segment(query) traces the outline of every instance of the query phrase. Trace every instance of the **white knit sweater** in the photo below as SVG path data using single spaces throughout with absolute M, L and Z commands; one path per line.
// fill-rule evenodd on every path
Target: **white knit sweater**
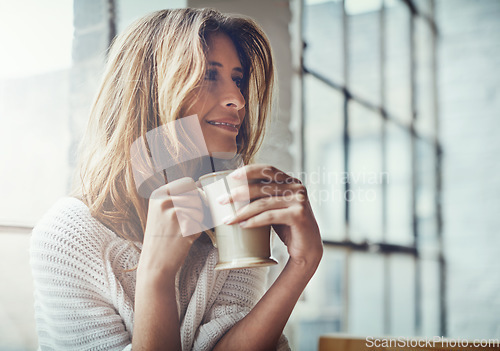
M 38 223 L 33 231 L 31 246 L 31 264 L 35 287 L 35 313 L 40 350 L 131 350 L 131 340 L 133 333 L 134 303 L 136 271 L 125 272 L 138 264 L 139 253 L 131 244 L 118 236 L 90 215 L 88 207 L 77 198 L 61 198 Z M 267 269 L 260 268 L 223 271 L 213 271 L 219 255 L 206 237 L 202 236 L 193 245 L 184 264 L 177 277 L 177 301 L 181 324 L 180 330 L 183 350 L 211 350 L 225 332 L 246 315 L 263 295 Z M 282 335 L 278 349 L 289 349 L 286 338 Z

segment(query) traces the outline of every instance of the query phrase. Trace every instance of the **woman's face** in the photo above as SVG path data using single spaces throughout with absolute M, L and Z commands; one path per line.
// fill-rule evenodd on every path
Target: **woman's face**
M 197 114 L 209 153 L 222 152 L 234 154 L 237 150 L 236 139 L 245 114 L 245 101 L 240 89 L 243 79 L 243 69 L 233 42 L 226 34 L 215 32 L 208 37 L 207 70 L 202 86 L 194 94 L 194 103 L 186 112 L 186 116 Z

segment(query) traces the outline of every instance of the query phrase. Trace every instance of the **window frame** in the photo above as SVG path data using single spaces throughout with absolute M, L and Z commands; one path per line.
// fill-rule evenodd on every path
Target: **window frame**
M 304 53 L 307 49 L 303 26 L 306 1 L 300 0 L 299 28 L 302 45 L 300 52 L 299 88 L 301 104 L 299 140 L 300 150 L 300 174 L 307 172 L 306 161 L 307 157 L 305 148 L 306 142 L 305 128 L 306 124 L 306 97 L 304 91 L 304 76 L 313 77 L 330 88 L 339 92 L 343 98 L 343 165 L 345 174 L 349 174 L 350 148 L 351 139 L 349 129 L 349 105 L 354 102 L 378 115 L 382 120 L 381 138 L 382 142 L 382 169 L 387 169 L 387 124 L 391 123 L 409 134 L 411 141 L 411 212 L 413 243 L 409 245 L 400 245 L 388 242 L 386 236 L 388 216 L 387 209 L 387 179 L 382 180 L 382 230 L 382 240 L 378 242 L 363 241 L 358 243 L 349 238 L 350 209 L 349 202 L 344 200 L 345 210 L 344 216 L 345 240 L 322 240 L 326 248 L 339 248 L 346 251 L 344 293 L 345 314 L 342 323 L 342 332 L 348 332 L 347 321 L 349 313 L 348 309 L 349 289 L 349 256 L 351 252 L 367 252 L 379 254 L 384 257 L 384 307 L 384 332 L 390 334 L 390 269 L 388 256 L 392 254 L 401 254 L 410 255 L 414 260 L 415 291 L 414 296 L 415 334 L 420 336 L 422 329 L 422 284 L 421 259 L 430 257 L 421 251 L 418 246 L 419 232 L 419 219 L 417 215 L 417 190 L 418 184 L 417 143 L 423 141 L 432 146 L 434 161 L 433 177 L 434 181 L 434 210 L 436 221 L 437 252 L 430 256 L 438 263 L 439 291 L 439 335 L 446 335 L 446 263 L 443 253 L 443 225 L 441 204 L 442 190 L 442 149 L 438 134 L 437 49 L 439 34 L 435 19 L 435 0 L 429 0 L 430 14 L 422 13 L 414 0 L 396 0 L 406 6 L 410 14 L 408 39 L 410 51 L 409 57 L 410 79 L 408 88 L 410 94 L 411 120 L 409 126 L 402 122 L 387 110 L 385 78 L 386 68 L 386 36 L 385 25 L 386 13 L 384 0 L 378 13 L 379 29 L 379 43 L 380 103 L 373 103 L 351 91 L 349 79 L 349 16 L 346 12 L 346 0 L 342 0 L 342 27 L 343 75 L 344 84 L 334 81 L 310 68 L 304 62 Z M 419 116 L 417 109 L 416 92 L 416 43 L 415 25 L 417 20 L 423 20 L 431 30 L 432 38 L 430 42 L 433 108 L 433 117 L 436 129 L 433 136 L 422 135 L 415 126 Z M 345 182 L 343 192 L 349 192 L 349 182 Z

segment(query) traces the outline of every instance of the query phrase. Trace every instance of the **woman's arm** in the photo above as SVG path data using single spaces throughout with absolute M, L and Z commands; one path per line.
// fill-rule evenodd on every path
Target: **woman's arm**
M 196 208 L 199 203 L 189 194 L 177 197 L 175 211 L 172 204 L 173 187 L 182 186 L 178 194 L 196 187 L 191 179 L 157 189 L 156 197 L 150 201 L 145 237 L 136 275 L 135 309 L 120 300 L 120 296 L 126 295 L 111 273 L 107 274 L 108 262 L 103 261 L 103 251 L 108 249 L 109 239 L 107 233 L 97 232 L 101 226 L 88 212 L 88 208 L 78 200 L 70 198 L 60 200 L 44 217 L 33 230 L 30 249 L 30 260 L 35 289 L 35 310 L 40 349 L 61 350 L 78 349 L 107 350 L 130 350 L 133 342 L 134 350 L 160 349 L 165 350 L 180 350 L 180 330 L 175 288 L 175 276 L 197 235 L 182 237 L 176 210 L 194 221 L 201 217 Z M 131 340 L 132 318 L 134 331 Z M 187 210 L 181 209 L 185 202 Z M 184 232 L 193 228 L 183 228 Z
M 221 201 L 226 202 L 252 200 L 250 204 L 242 208 L 228 224 L 239 223 L 247 227 L 255 227 L 264 225 L 273 224 L 276 231 L 287 247 L 290 257 L 283 271 L 273 285 L 247 316 L 226 333 L 216 346 L 215 350 L 237 349 L 242 350 L 275 350 L 280 336 L 292 311 L 302 292 L 313 275 L 321 259 L 323 250 L 319 230 L 310 206 L 305 188 L 299 181 L 272 167 L 260 165 L 249 165 L 240 170 L 240 178 L 245 170 L 247 179 L 253 184 L 233 190 L 230 198 Z M 259 183 L 254 182 L 259 179 Z
M 201 200 L 197 194 L 196 185 L 192 179 L 184 178 L 161 187 L 153 192 L 149 204 L 147 221 L 142 250 L 137 271 L 135 301 L 134 330 L 132 342 L 134 350 L 181 350 L 180 326 L 177 306 L 175 286 L 175 276 L 183 263 L 193 242 L 198 238 L 200 234 L 183 236 L 182 233 L 197 232 L 193 226 L 202 220 Z
M 175 285 L 175 276 L 174 281 L 170 281 L 171 277 L 164 279 L 164 277 L 156 277 L 148 271 L 138 270 L 137 275 L 135 302 L 133 346 L 133 350 L 181 350 L 180 326 L 176 300 Z
M 243 350 L 276 350 L 276 346 L 291 313 L 302 292 L 310 279 L 314 270 L 309 267 L 298 265 L 294 262 L 289 260 L 282 273 L 263 297 L 251 311 L 248 315 L 227 332 L 219 342 L 214 350 L 230 350 L 234 349 Z

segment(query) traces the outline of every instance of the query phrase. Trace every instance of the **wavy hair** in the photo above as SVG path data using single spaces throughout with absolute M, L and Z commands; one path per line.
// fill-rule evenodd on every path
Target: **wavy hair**
M 237 138 L 237 152 L 246 164 L 251 163 L 262 142 L 267 118 L 270 114 L 274 79 L 274 69 L 270 44 L 265 34 L 253 20 L 242 16 L 225 15 L 213 9 L 193 9 L 187 8 L 154 12 L 136 21 L 115 39 L 110 49 L 105 72 L 91 111 L 87 128 L 79 146 L 78 161 L 71 195 L 80 199 L 89 207 L 91 214 L 119 236 L 130 241 L 142 241 L 147 218 L 148 200 L 138 195 L 133 175 L 130 148 L 133 142 L 151 130 L 182 117 L 192 100 L 193 94 L 203 82 L 206 70 L 207 37 L 212 32 L 226 33 L 233 41 L 245 72 L 242 93 L 246 101 L 245 116 Z

